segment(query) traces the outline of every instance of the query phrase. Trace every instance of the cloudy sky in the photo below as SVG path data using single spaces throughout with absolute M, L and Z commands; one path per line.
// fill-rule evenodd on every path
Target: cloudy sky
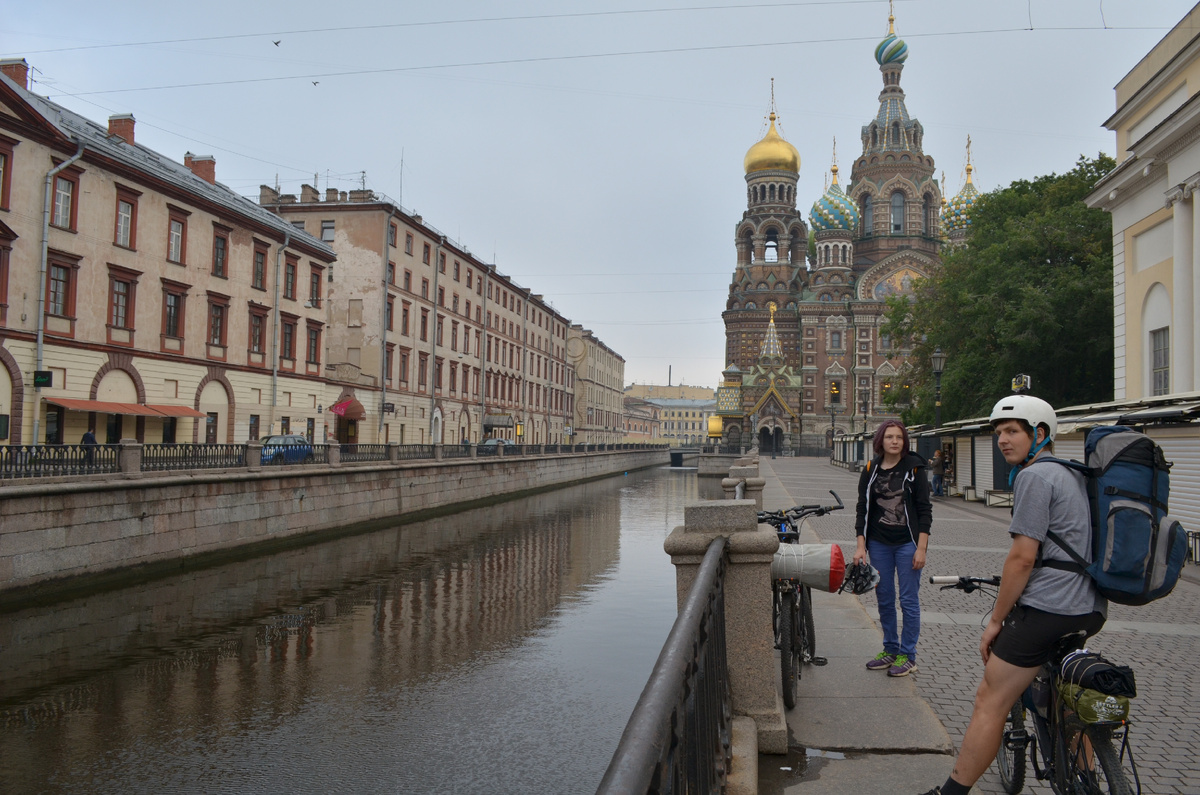
M 715 386 L 724 363 L 722 312 L 734 263 L 733 228 L 746 206 L 742 156 L 764 131 L 772 77 L 783 135 L 801 152 L 800 207 L 806 211 L 824 190 L 835 136 L 843 165 L 861 151 L 859 129 L 876 113 L 881 80 L 872 49 L 887 31 L 886 0 L 685 0 L 385 2 L 381 0 L 168 3 L 131 0 L 119 6 L 60 0 L 50 15 L 44 3 L 9 4 L 0 36 L 0 55 L 26 58 L 34 69 L 35 91 L 100 122 L 115 112 L 136 115 L 138 142 L 181 160 L 185 151 L 216 156 L 218 180 L 249 197 L 265 182 L 295 193 L 304 182 L 346 190 L 364 185 L 387 194 L 587 327 L 626 359 L 626 382 L 680 383 Z M 1113 86 L 1194 4 L 1189 0 L 897 0 L 897 31 L 911 49 L 902 80 L 909 110 L 926 128 L 925 145 L 954 194 L 962 185 L 966 138 L 971 135 L 976 184 L 985 192 L 1019 179 L 1068 170 L 1081 153 L 1114 152 L 1114 137 L 1100 125 L 1114 110 Z

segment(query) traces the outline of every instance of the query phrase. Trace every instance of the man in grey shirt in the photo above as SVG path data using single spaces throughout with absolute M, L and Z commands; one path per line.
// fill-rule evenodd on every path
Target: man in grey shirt
M 949 779 L 924 795 L 966 795 L 997 754 L 1007 713 L 1054 652 L 1060 638 L 1071 633 L 1082 633 L 1080 640 L 1098 632 L 1105 622 L 1108 602 L 1098 594 L 1092 581 L 1085 573 L 1038 567 L 1039 555 L 1049 560 L 1070 560 L 1056 544 L 1044 544 L 1051 529 L 1073 549 L 1090 558 L 1092 529 L 1084 479 L 1072 469 L 1042 459 L 1057 431 L 1056 413 L 1047 402 L 1021 393 L 998 401 L 989 417 L 998 439 L 998 446 L 1007 463 L 1016 467 L 1013 516 L 1010 531 L 1013 542 L 1003 568 L 1000 591 L 978 648 L 985 666 L 970 723 Z

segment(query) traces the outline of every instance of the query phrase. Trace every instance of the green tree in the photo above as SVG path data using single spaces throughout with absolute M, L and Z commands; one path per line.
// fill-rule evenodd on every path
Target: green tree
M 971 211 L 971 227 L 966 247 L 945 253 L 939 272 L 918 283 L 913 297 L 890 299 L 882 331 L 911 353 L 913 398 L 903 417 L 910 423 L 934 421 L 934 382 L 929 355 L 939 346 L 949 357 L 942 380 L 942 422 L 988 414 L 994 402 L 1008 392 L 1012 377 L 1020 372 L 1032 376 L 1032 392 L 1057 407 L 1112 399 L 1113 360 L 1112 241 L 1110 214 L 1086 206 L 1082 201 L 1098 180 L 1116 166 L 1112 158 L 1101 153 L 1094 160 L 1082 156 L 1071 171 L 1017 182 L 981 196 Z

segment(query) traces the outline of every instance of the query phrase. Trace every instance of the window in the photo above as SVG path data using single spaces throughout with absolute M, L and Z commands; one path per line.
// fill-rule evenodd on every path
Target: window
M 294 257 L 288 256 L 285 260 L 285 276 L 283 290 L 284 298 L 295 300 L 296 296 L 296 284 L 298 260 Z
M 265 273 L 266 267 L 267 249 L 265 245 L 256 242 L 254 249 L 251 287 L 262 290 L 265 289 Z
M 456 282 L 460 280 L 460 262 L 456 260 L 453 266 L 453 278 Z
M 390 385 L 393 379 L 393 363 L 395 346 L 392 342 L 385 345 L 385 377 L 386 383 Z
M 291 225 L 295 228 L 301 231 L 305 231 L 305 222 L 302 220 L 291 220 Z
M 428 279 L 423 278 L 421 285 L 421 297 L 427 299 L 429 291 L 429 283 Z
M 446 255 L 443 253 L 439 253 L 438 258 L 438 269 L 440 273 L 446 273 Z
M 891 230 L 893 234 L 904 233 L 905 198 L 902 192 L 895 192 L 891 198 Z
M 281 320 L 281 341 L 280 354 L 281 358 L 294 360 L 295 356 L 295 348 L 296 322 L 295 317 Z
M 406 269 L 403 276 L 403 289 L 411 293 L 412 289 L 412 275 L 410 271 Z
M 11 179 L 14 149 L 19 142 L 15 140 L 0 136 L 0 209 L 7 210 L 10 205 Z
M 335 222 L 332 220 L 321 220 L 321 232 L 320 239 L 325 242 L 333 242 L 335 238 Z
M 842 335 L 840 331 L 831 331 L 830 339 L 831 339 L 830 345 L 831 349 L 841 349 L 842 345 Z
M 385 317 L 386 329 L 389 331 L 393 330 L 394 300 L 390 296 L 386 302 L 386 308 Z
M 406 233 L 405 240 L 405 253 L 412 256 L 413 250 L 413 243 L 414 239 L 412 233 Z
M 445 289 L 439 286 L 437 294 L 437 302 L 439 306 L 445 306 Z
M 312 265 L 310 272 L 310 283 L 309 302 L 313 308 L 320 307 L 321 295 L 321 282 L 322 268 L 316 265 Z
M 863 236 L 870 236 L 873 232 L 873 202 L 870 194 L 862 197 L 860 202 L 861 232 Z
M 1156 396 L 1170 394 L 1170 362 L 1169 327 L 1164 327 L 1150 332 L 1152 356 L 1152 395 Z
M 457 392 L 457 378 L 458 372 L 457 363 L 451 363 L 449 373 L 449 390 L 452 394 Z
M 69 312 L 69 301 L 73 279 L 72 278 L 72 269 L 61 265 L 51 265 L 49 277 L 49 296 L 47 311 L 51 314 L 61 316 L 67 316 Z
M 402 302 L 401 323 L 401 333 L 406 336 L 409 334 L 409 327 L 410 305 L 406 302 Z
M 77 217 L 77 198 L 79 183 L 79 171 L 69 168 L 55 176 L 53 207 L 52 211 L 51 224 L 62 229 L 75 230 Z
M 420 331 L 420 339 L 423 341 L 427 341 L 428 337 L 428 310 L 422 308 L 421 312 Z
M 309 321 L 307 328 L 307 351 L 306 362 L 310 364 L 319 364 L 320 360 L 321 324 Z
M 418 389 L 423 390 L 427 387 L 428 355 L 423 353 L 419 354 L 418 371 Z
M 439 346 L 443 345 L 443 336 L 444 318 L 438 317 L 436 320 L 436 339 L 435 344 Z
M 169 207 L 168 235 L 167 244 L 167 261 L 182 265 L 186 263 L 186 254 L 187 212 L 173 207 Z
M 181 353 L 183 349 L 180 343 L 184 335 L 185 323 L 186 299 L 190 286 L 166 279 L 160 279 L 163 293 L 163 317 L 161 333 L 164 338 L 163 349 L 174 352 Z
M 132 250 L 136 248 L 137 202 L 138 193 L 118 186 L 117 194 L 116 217 L 114 235 L 114 244 Z
M 267 322 L 267 307 L 253 307 L 250 308 L 248 348 L 251 353 L 262 354 L 264 350 L 265 329 Z
M 255 441 L 258 439 L 260 432 L 260 415 L 254 414 L 249 415 L 249 441 Z
M 407 385 L 408 381 L 409 350 L 402 350 L 399 357 L 399 380 L 402 385 Z
M 829 398 L 829 403 L 832 405 L 840 405 L 841 401 L 841 381 L 830 381 Z
M 389 223 L 388 234 L 388 242 L 389 246 L 394 247 L 397 245 L 397 227 L 395 223 Z
M 136 286 L 140 273 L 109 264 L 109 343 L 132 344 L 132 336 L 121 331 L 132 331 L 134 327 Z
M 225 313 L 226 307 L 220 303 L 213 302 L 210 296 L 208 340 L 211 345 L 224 347 L 225 331 Z
M 422 262 L 425 264 L 429 264 L 430 262 L 431 248 L 430 244 L 426 243 L 423 246 Z
M 454 313 L 458 313 L 459 305 L 459 296 L 455 293 L 452 298 L 452 310 Z
M 385 275 L 386 283 L 390 285 L 395 285 L 395 264 L 389 261 L 386 266 Z
M 7 318 L 8 295 L 9 265 L 12 239 L 6 238 L 0 238 L 0 325 L 5 325 Z
M 458 327 L 459 325 L 457 321 L 452 321 L 451 328 L 450 345 L 452 350 L 458 351 L 458 345 L 457 341 L 458 337 Z
M 443 370 L 443 361 L 440 357 L 435 359 L 434 366 L 434 389 L 439 392 L 443 390 L 443 382 L 442 378 Z
M 229 230 L 223 227 L 216 227 L 214 233 L 213 252 L 212 275 L 221 278 L 227 278 L 228 236 Z

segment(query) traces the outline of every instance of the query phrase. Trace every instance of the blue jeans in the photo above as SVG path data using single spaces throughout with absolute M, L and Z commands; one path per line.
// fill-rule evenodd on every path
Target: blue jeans
M 943 492 L 944 476 L 935 474 L 932 477 L 932 491 L 934 496 L 943 496 Z
M 900 545 L 890 545 L 868 539 L 867 547 L 871 565 L 879 571 L 881 578 L 876 590 L 880 621 L 884 637 L 884 650 L 891 654 L 903 654 L 915 660 L 915 653 L 920 631 L 920 616 L 919 591 L 921 571 L 912 569 L 912 559 L 917 547 L 911 542 Z M 902 633 L 898 633 L 896 609 L 895 608 L 897 579 L 899 583 L 899 598 L 903 619 Z

